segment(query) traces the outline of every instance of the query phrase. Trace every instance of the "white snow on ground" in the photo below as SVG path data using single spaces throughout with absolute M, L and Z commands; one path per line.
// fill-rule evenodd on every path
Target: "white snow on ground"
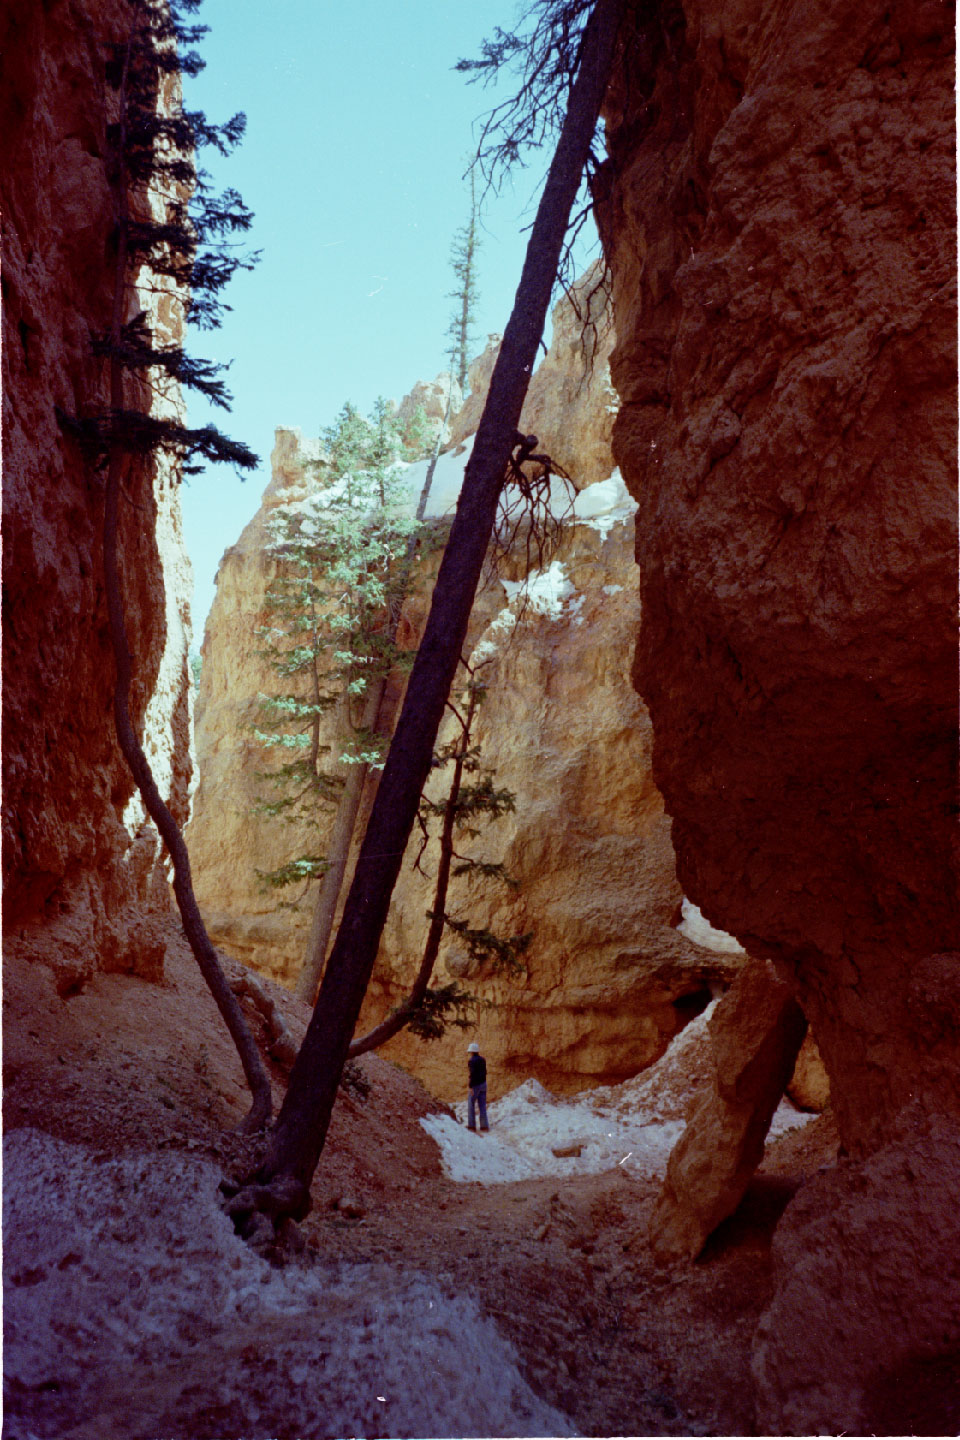
M 682 918 L 677 930 L 696 945 L 721 953 L 746 953 L 734 936 L 716 928 L 704 917 L 698 907 L 684 896 L 682 900 Z
M 429 1115 L 419 1122 L 440 1148 L 442 1168 L 453 1181 L 495 1184 L 538 1177 L 559 1177 L 598 1173 L 619 1167 L 635 1177 L 663 1176 L 670 1152 L 683 1131 L 692 1091 L 706 1083 L 709 1072 L 707 1027 L 715 1002 L 688 1024 L 657 1063 L 629 1081 L 563 1098 L 555 1097 L 535 1080 L 526 1081 L 503 1099 L 488 1104 L 489 1134 L 470 1133 L 465 1126 L 466 1102 L 455 1107 L 462 1124 L 442 1115 Z M 812 1118 L 784 1099 L 774 1116 L 769 1138 L 775 1138 Z M 581 1153 L 559 1156 L 554 1151 L 576 1149 Z
M 558 1436 L 575 1434 L 564 1417 L 536 1397 L 519 1373 L 516 1353 L 468 1295 L 447 1293 L 433 1280 L 380 1265 L 294 1265 L 275 1270 L 238 1240 L 217 1203 L 218 1170 L 207 1161 L 189 1156 L 157 1153 L 109 1158 L 27 1128 L 4 1137 L 4 1361 L 10 1397 L 29 1395 L 29 1419 L 18 1420 L 9 1402 L 3 1432 L 13 1440 L 71 1435 L 186 1436 L 198 1414 L 252 1440 L 272 1435 L 489 1436 Z
M 492 1131 L 487 1135 L 473 1134 L 446 1116 L 425 1116 L 420 1122 L 440 1145 L 444 1170 L 452 1180 L 489 1184 L 547 1176 L 557 1177 L 599 1173 L 620 1165 L 631 1174 L 658 1174 L 665 1165 L 671 1149 L 684 1127 L 681 1122 L 643 1125 L 590 1105 L 585 1095 L 568 1101 L 553 1096 L 535 1080 L 529 1080 L 488 1108 Z M 553 1151 L 579 1146 L 580 1156 L 557 1157 Z

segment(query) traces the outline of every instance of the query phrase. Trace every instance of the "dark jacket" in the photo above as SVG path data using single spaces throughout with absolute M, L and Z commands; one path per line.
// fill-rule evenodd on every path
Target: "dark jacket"
M 486 1061 L 482 1055 L 474 1053 L 469 1056 L 468 1063 L 469 1086 L 473 1088 L 486 1082 Z

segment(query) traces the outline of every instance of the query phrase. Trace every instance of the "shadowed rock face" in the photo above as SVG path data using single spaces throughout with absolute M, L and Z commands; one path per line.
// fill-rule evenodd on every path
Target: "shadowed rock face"
M 820 1043 L 848 1159 L 803 1190 L 785 1213 L 775 1250 L 779 1288 L 754 1343 L 758 1431 L 942 1432 L 955 1409 L 960 1233 L 956 1210 L 960 1021 L 956 848 L 956 557 L 955 248 L 952 30 L 941 5 L 748 0 L 669 4 L 633 28 L 608 111 L 609 162 L 599 182 L 603 237 L 613 273 L 617 346 L 610 365 L 622 402 L 613 448 L 635 499 L 643 617 L 634 673 L 654 723 L 654 775 L 672 819 L 680 883 L 706 916 L 787 975 Z M 917 1406 L 905 1405 L 898 1377 L 913 1388 Z
M 165 950 L 156 921 L 170 909 L 155 834 L 131 799 L 133 784 L 117 749 L 112 716 L 113 673 L 101 579 L 102 482 L 58 428 L 55 405 L 72 414 L 92 413 L 109 403 L 104 365 L 90 354 L 90 332 L 108 326 L 114 278 L 110 266 L 111 205 L 104 164 L 104 64 L 108 42 L 119 35 L 125 7 L 115 3 L 49 7 L 13 0 L 0 22 L 6 74 L 0 119 L 6 154 L 2 187 L 4 222 L 4 502 L 3 797 L 4 925 L 6 947 L 55 965 L 61 991 L 75 989 L 96 969 L 133 969 L 156 976 Z M 173 476 L 141 465 L 131 469 L 121 510 L 120 544 L 132 647 L 139 658 L 132 710 L 144 720 L 144 744 L 174 814 L 185 816 L 189 775 L 189 725 L 186 657 L 190 572 L 180 537 L 179 506 Z M 179 337 L 179 308 L 165 301 L 165 339 Z
M 955 375 L 952 38 L 938 6 L 755 3 L 667 6 L 662 26 L 637 30 L 610 108 L 601 220 L 613 274 L 618 342 L 611 368 L 622 402 L 613 448 L 635 499 L 643 613 L 635 677 L 654 719 L 654 775 L 671 815 L 681 884 L 711 921 L 736 935 L 748 950 L 786 963 L 825 1057 L 845 1144 L 869 1149 L 908 1097 L 927 1090 L 932 1106 L 960 1104 L 956 1044 L 917 1024 L 912 979 L 920 959 L 956 945 Z

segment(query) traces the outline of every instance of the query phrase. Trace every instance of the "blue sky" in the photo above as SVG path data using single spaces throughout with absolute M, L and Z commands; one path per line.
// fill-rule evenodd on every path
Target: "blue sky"
M 255 271 L 237 275 L 225 295 L 233 310 L 220 331 L 194 333 L 187 344 L 199 356 L 233 361 L 227 381 L 235 397 L 232 416 L 212 415 L 190 397 L 190 421 L 214 420 L 261 455 L 261 469 L 242 482 L 224 465 L 191 480 L 183 492 L 185 534 L 195 569 L 194 644 L 199 647 L 218 560 L 254 513 L 267 478 L 275 426 L 296 426 L 316 435 L 348 398 L 366 410 L 380 393 L 398 399 L 418 378 L 430 379 L 443 368 L 449 310 L 451 237 L 468 216 L 469 190 L 463 175 L 474 145 L 474 121 L 494 103 L 492 95 L 453 71 L 457 58 L 478 55 L 481 39 L 516 19 L 513 0 L 352 0 L 348 5 L 312 0 L 206 0 L 199 18 L 212 29 L 201 47 L 208 69 L 188 86 L 186 101 L 220 122 L 239 109 L 247 112 L 247 137 L 228 162 L 202 157 L 218 187 L 235 186 L 256 215 L 251 245 L 264 253 Z M 479 267 L 478 350 L 489 332 L 503 330 L 512 305 L 540 179 L 550 157 L 545 155 L 486 205 Z

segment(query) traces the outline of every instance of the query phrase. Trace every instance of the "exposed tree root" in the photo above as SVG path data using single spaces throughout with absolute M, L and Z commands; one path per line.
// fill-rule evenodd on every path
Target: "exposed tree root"
M 226 1198 L 223 1207 L 232 1220 L 236 1233 L 254 1249 L 275 1264 L 281 1264 L 303 1251 L 305 1243 L 302 1232 L 295 1221 L 304 1219 L 310 1208 L 309 1191 L 292 1175 L 280 1175 L 268 1184 L 248 1184 L 239 1186 L 227 1180 L 221 1182 L 220 1189 Z
M 233 994 L 250 999 L 267 1026 L 268 1034 L 267 1053 L 284 1068 L 289 1069 L 293 1065 L 298 1047 L 277 1004 L 267 993 L 255 976 L 249 973 L 244 973 L 228 981 Z

